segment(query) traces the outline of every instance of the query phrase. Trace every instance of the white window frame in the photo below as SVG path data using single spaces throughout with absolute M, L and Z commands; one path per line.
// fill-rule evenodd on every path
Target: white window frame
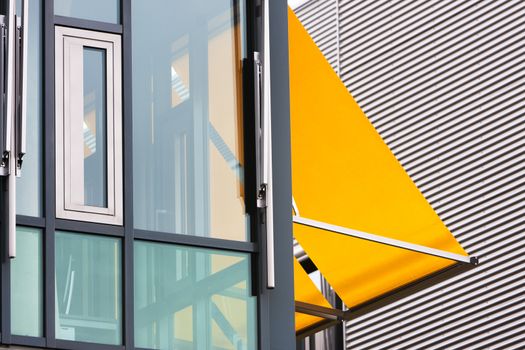
M 57 218 L 117 225 L 123 225 L 123 180 L 122 157 L 122 132 L 121 39 L 119 35 L 65 27 L 55 26 L 55 81 L 56 175 L 56 214 Z M 107 143 L 106 165 L 107 173 L 107 208 L 77 204 L 84 202 L 84 171 L 83 154 L 77 151 L 83 148 L 74 143 L 84 142 L 82 138 L 71 136 L 82 132 L 77 129 L 83 127 L 83 51 L 84 47 L 105 49 L 106 53 L 106 113 L 107 123 L 106 127 Z

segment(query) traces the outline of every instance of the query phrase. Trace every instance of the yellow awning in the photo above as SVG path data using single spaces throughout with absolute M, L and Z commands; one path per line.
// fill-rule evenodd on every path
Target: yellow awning
M 289 10 L 290 97 L 291 111 L 292 171 L 293 196 L 301 217 L 456 254 L 463 256 L 468 256 L 431 207 L 354 100 L 292 11 Z M 424 254 L 327 231 L 323 229 L 294 224 L 294 236 L 324 276 L 348 307 L 356 306 L 423 277 L 454 264 L 454 260 Z
M 296 259 L 294 259 L 294 280 L 295 300 L 309 304 L 322 306 L 324 307 L 331 308 L 331 306 L 318 289 L 305 271 Z M 295 315 L 295 324 L 296 330 L 302 330 L 323 320 L 323 318 L 296 312 Z

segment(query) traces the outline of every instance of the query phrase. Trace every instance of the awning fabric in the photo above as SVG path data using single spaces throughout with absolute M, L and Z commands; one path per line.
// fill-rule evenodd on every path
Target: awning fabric
M 307 218 L 467 256 L 466 252 L 461 247 L 412 181 L 338 77 L 292 11 L 289 10 L 290 95 L 291 113 L 292 177 L 293 195 L 301 217 Z M 294 236 L 324 276 L 348 307 L 358 305 L 453 264 L 454 261 L 350 237 L 315 228 L 294 224 Z
M 330 308 L 331 306 L 318 289 L 305 271 L 296 259 L 294 259 L 294 278 L 295 300 L 310 304 L 322 306 Z M 300 330 L 308 327 L 322 320 L 322 318 L 301 313 L 296 313 L 295 315 L 296 329 Z

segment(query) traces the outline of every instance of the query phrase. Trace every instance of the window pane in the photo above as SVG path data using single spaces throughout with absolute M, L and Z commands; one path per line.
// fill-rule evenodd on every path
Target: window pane
M 134 288 L 135 304 L 135 345 L 142 348 L 167 349 L 205 348 L 238 350 L 256 348 L 256 298 L 250 294 L 250 260 L 248 254 L 230 253 L 165 244 L 142 242 L 135 242 L 135 269 Z
M 243 20 L 245 16 L 239 1 L 227 0 L 187 1 L 181 0 L 137 0 L 132 2 L 133 58 L 134 202 L 134 215 L 135 227 L 140 229 L 239 240 L 248 240 L 248 218 L 245 212 L 244 195 L 242 91 L 241 63 L 244 56 Z
M 60 339 L 109 344 L 122 344 L 121 329 L 122 322 L 121 269 L 121 244 L 119 239 L 113 238 L 62 232 L 56 232 L 55 246 L 56 309 L 57 314 L 56 333 L 56 338 Z
M 17 214 L 32 216 L 42 216 L 42 183 L 43 179 L 42 170 L 42 150 L 43 146 L 42 139 L 42 64 L 42 46 L 43 40 L 42 36 L 43 32 L 42 23 L 42 0 L 37 1 L 29 1 L 29 6 L 28 10 L 29 16 L 28 46 L 27 67 L 27 107 L 26 142 L 27 152 L 23 159 L 22 176 L 17 179 Z M 21 9 L 21 5 L 17 7 Z
M 56 15 L 92 20 L 120 24 L 120 0 L 88 0 L 90 1 L 82 0 L 54 0 L 54 11 Z
M 106 126 L 107 122 L 106 109 L 106 53 L 104 49 L 100 49 L 84 47 L 83 59 L 84 77 L 83 81 L 84 87 L 83 153 L 84 153 L 84 205 L 102 207 L 107 207 L 107 147 Z
M 12 334 L 24 336 L 43 336 L 43 265 L 42 234 L 41 230 L 21 227 L 17 227 L 17 239 L 18 251 L 16 259 L 11 259 L 11 328 Z

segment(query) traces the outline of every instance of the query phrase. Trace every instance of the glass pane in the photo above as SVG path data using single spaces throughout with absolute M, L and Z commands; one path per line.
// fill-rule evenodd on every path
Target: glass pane
M 236 0 L 185 1 L 181 0 L 137 0 L 132 2 L 133 54 L 134 214 L 135 227 L 140 229 L 239 240 L 248 240 L 248 218 L 245 212 L 244 195 L 242 89 L 241 63 L 244 56 L 244 10 Z
M 250 294 L 250 259 L 248 254 L 228 253 L 211 250 L 157 243 L 135 242 L 134 296 L 135 300 L 135 346 L 142 348 L 165 349 L 256 349 L 256 298 Z
M 84 108 L 83 131 L 84 167 L 84 205 L 100 207 L 107 207 L 107 143 L 106 126 L 107 122 L 106 107 L 106 51 L 102 49 L 84 47 L 83 51 L 84 87 Z
M 56 326 L 56 338 L 60 339 L 110 344 L 122 344 L 121 328 L 122 324 L 121 265 L 121 244 L 119 239 L 115 238 L 60 232 L 56 232 L 55 246 L 55 286 L 56 290 L 55 297 L 57 317 Z
M 42 151 L 43 147 L 42 136 L 42 79 L 43 74 L 42 63 L 43 42 L 42 13 L 43 1 L 29 1 L 29 6 L 28 10 L 29 16 L 27 71 L 27 109 L 26 142 L 27 152 L 23 159 L 22 176 L 17 179 L 17 214 L 31 216 L 41 216 L 43 204 L 42 195 L 42 184 L 43 180 L 42 169 Z
M 120 23 L 120 0 L 88 0 L 90 1 L 82 0 L 54 0 L 54 9 L 55 15 L 85 19 L 118 24 Z
M 41 230 L 21 227 L 17 227 L 17 258 L 11 260 L 11 328 L 12 334 L 24 336 L 43 336 L 43 261 L 42 234 Z

